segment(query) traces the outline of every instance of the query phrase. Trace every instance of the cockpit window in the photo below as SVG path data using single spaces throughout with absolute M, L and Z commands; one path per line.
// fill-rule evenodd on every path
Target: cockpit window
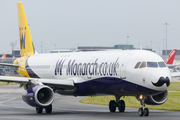
M 141 63 L 142 62 L 138 62 L 135 66 L 134 68 L 137 69 Z
M 163 62 L 158 62 L 160 68 L 161 67 L 166 67 L 165 63 Z
M 158 67 L 158 64 L 155 62 L 147 62 L 147 67 L 150 67 L 154 68 Z
M 161 62 L 141 62 L 143 63 L 139 62 L 135 65 L 134 69 L 141 68 L 143 68 L 147 66 L 147 67 L 152 68 L 156 68 L 161 67 L 162 68 L 166 67 L 166 65 L 163 61 Z M 147 65 L 146 66 L 146 64 L 147 64 Z
M 143 68 L 146 67 L 146 62 L 142 62 L 142 63 L 139 68 Z

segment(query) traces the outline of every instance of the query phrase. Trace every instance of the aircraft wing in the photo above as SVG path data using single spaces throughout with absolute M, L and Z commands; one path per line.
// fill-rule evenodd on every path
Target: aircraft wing
M 171 65 L 167 64 L 167 67 L 172 69 L 173 68 L 180 66 L 180 64 L 178 62 L 177 64 Z
M 5 66 L 14 67 L 20 67 L 16 64 L 12 64 L 6 63 L 0 63 L 1 66 Z
M 74 80 L 72 79 L 62 79 L 64 80 L 56 79 L 45 79 L 35 78 L 19 77 L 2 76 L 1 76 L 0 77 L 0 81 L 5 82 L 11 82 L 22 83 L 26 83 L 30 82 L 35 84 L 39 82 L 40 82 L 47 85 L 52 86 L 56 86 L 60 88 L 67 89 L 74 88 Z

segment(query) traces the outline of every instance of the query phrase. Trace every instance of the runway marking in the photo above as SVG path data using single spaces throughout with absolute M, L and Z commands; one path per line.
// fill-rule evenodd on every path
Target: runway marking
M 17 98 L 13 98 L 0 102 L 0 104 L 1 106 L 6 107 L 16 108 L 20 108 L 23 109 L 21 108 L 31 110 L 33 109 L 21 107 L 18 107 L 6 105 L 1 104 L 4 103 L 15 100 L 21 97 L 15 97 Z
M 19 97 L 15 98 L 12 98 L 8 100 L 0 102 L 0 104 L 11 101 L 16 99 L 19 98 Z
M 24 108 L 22 109 L 33 110 L 31 108 L 21 107 L 11 106 L 2 104 L 4 103 L 15 100 L 19 98 L 22 98 L 20 97 L 16 97 L 3 101 L 0 102 L 0 106 L 6 107 L 17 108 L 22 108 L 20 109 Z M 60 99 L 60 97 L 56 97 L 54 98 Z M 33 107 L 32 106 L 32 108 L 33 108 Z

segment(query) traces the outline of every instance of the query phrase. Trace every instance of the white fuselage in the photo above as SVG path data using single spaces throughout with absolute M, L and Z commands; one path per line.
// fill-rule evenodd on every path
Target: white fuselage
M 120 94 L 125 94 L 129 93 L 129 95 L 139 94 L 157 94 L 153 91 L 161 92 L 167 90 L 168 85 L 164 84 L 158 87 L 153 85 L 152 82 L 155 83 L 161 78 L 159 77 L 167 78 L 171 79 L 169 69 L 166 67 L 160 67 L 159 65 L 156 67 L 147 67 L 147 61 L 148 62 L 154 62 L 158 64 L 158 62 L 163 62 L 163 59 L 158 55 L 154 53 L 149 51 L 139 50 L 117 50 L 113 51 L 107 51 L 85 52 L 59 53 L 45 54 L 35 54 L 31 56 L 27 59 L 26 65 L 26 69 L 30 76 L 34 77 L 65 80 L 69 78 L 73 79 L 75 84 L 87 83 L 90 88 L 94 92 L 106 94 L 106 87 L 108 91 L 107 94 L 112 94 L 110 93 L 116 94 L 117 91 Z M 135 65 L 139 62 L 141 62 L 138 68 L 135 68 Z M 143 61 L 146 65 L 145 67 L 140 68 Z M 102 84 L 105 87 L 100 88 Z M 122 84 L 118 86 L 115 84 Z M 144 89 L 148 89 L 147 91 Z M 113 83 L 110 82 L 113 81 Z

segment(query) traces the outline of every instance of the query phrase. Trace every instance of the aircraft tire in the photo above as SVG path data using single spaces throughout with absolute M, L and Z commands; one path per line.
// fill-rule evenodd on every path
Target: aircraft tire
M 144 116 L 148 116 L 149 114 L 149 109 L 148 108 L 144 108 Z
M 109 108 L 110 112 L 115 112 L 116 110 L 116 106 L 117 106 L 115 101 L 113 100 L 112 99 L 109 103 Z
M 119 112 L 124 112 L 125 110 L 125 104 L 124 100 L 121 100 L 118 102 L 118 106 Z
M 46 112 L 47 113 L 51 113 L 52 111 L 52 104 L 50 105 L 45 108 Z
M 139 108 L 138 113 L 139 116 L 143 116 L 144 112 L 143 114 L 143 108 Z
M 38 114 L 42 113 L 43 109 L 44 108 L 39 107 L 41 108 L 37 107 L 36 106 L 36 111 Z

